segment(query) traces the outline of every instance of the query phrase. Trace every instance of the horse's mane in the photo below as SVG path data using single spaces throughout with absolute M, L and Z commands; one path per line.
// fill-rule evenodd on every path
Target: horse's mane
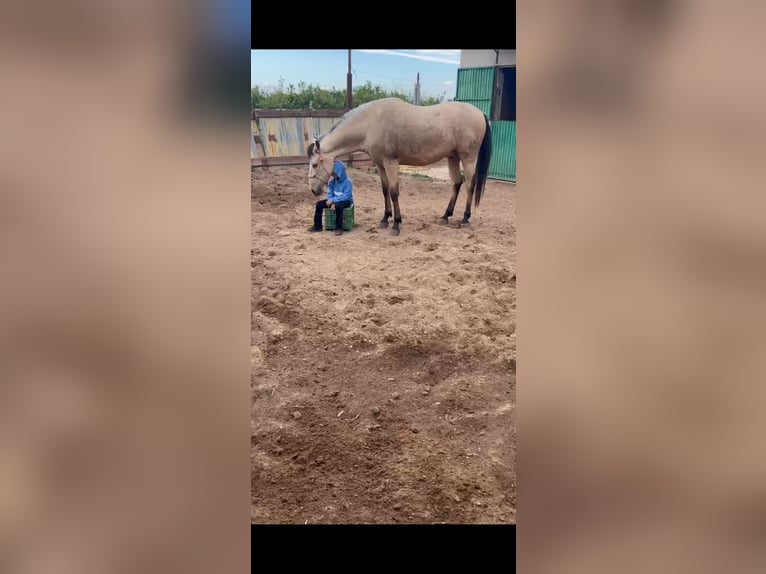
M 376 104 L 387 101 L 403 101 L 398 98 L 381 98 L 383 99 L 374 100 L 361 105 L 347 112 L 331 127 L 329 131 L 315 138 L 320 142 L 325 137 L 361 113 L 365 111 L 370 107 Z
M 391 97 L 393 98 L 384 98 L 368 102 L 357 107 L 347 112 L 325 133 L 315 137 L 316 141 L 320 143 L 326 137 L 340 127 L 344 125 L 357 116 L 375 105 L 384 102 L 398 101 L 399 102 L 404 101 L 400 99 Z M 315 144 L 311 143 L 307 150 L 307 155 L 311 158 Z

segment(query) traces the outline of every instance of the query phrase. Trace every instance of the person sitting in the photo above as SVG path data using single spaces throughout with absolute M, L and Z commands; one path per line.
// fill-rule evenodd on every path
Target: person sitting
M 322 214 L 325 208 L 330 207 L 335 213 L 335 235 L 343 235 L 343 210 L 353 204 L 353 181 L 348 177 L 345 166 L 341 161 L 335 161 L 333 171 L 327 186 L 327 198 L 316 202 L 314 221 L 314 225 L 308 229 L 311 232 L 317 232 L 322 230 Z

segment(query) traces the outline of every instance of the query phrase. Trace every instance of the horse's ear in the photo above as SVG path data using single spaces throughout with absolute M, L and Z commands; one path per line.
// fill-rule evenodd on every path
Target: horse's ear
M 320 151 L 320 144 L 318 140 L 315 140 L 315 143 L 317 151 Z

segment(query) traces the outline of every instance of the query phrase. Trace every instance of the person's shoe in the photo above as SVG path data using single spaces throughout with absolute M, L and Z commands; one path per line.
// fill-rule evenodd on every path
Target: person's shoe
M 343 234 L 343 230 L 341 229 L 335 229 L 334 232 L 335 235 L 339 235 L 338 236 Z
M 308 228 L 309 233 L 310 232 L 321 232 L 322 230 L 322 228 L 320 227 L 316 227 L 312 226 Z

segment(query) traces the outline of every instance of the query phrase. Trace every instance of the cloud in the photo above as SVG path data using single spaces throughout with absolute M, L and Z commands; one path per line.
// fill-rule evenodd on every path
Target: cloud
M 455 81 L 450 80 L 448 81 L 443 82 L 443 84 L 447 86 L 454 85 L 455 83 Z
M 453 58 L 449 58 L 441 56 L 435 56 L 422 53 L 412 53 L 396 50 L 363 49 L 355 51 L 363 53 L 387 55 L 411 58 L 420 60 L 446 64 L 459 65 L 459 58 L 455 59 L 456 55 L 452 54 Z
M 458 50 L 410 50 L 413 52 L 420 54 L 432 54 L 437 55 L 457 57 L 459 58 L 461 50 L 457 49 Z

